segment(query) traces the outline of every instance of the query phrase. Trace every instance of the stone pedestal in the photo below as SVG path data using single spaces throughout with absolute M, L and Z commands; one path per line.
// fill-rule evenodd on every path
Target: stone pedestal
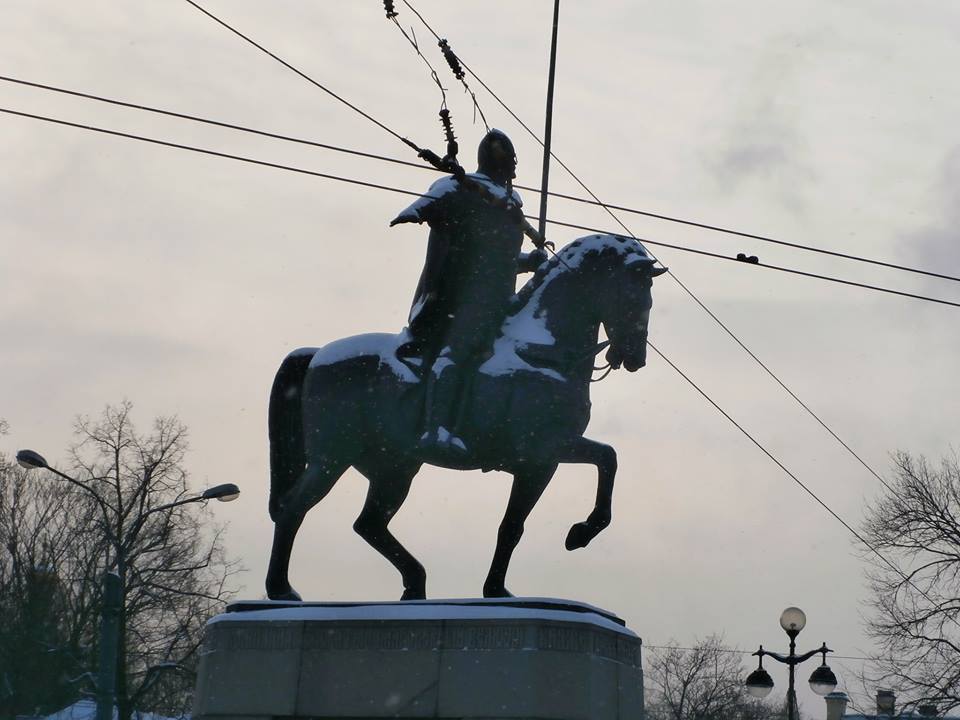
M 271 717 L 321 720 L 392 718 L 432 718 L 454 720 L 643 720 L 641 640 L 616 617 L 590 605 L 547 599 L 480 600 L 353 604 L 321 603 L 235 603 L 208 624 L 201 657 L 194 712 L 196 720 L 266 720 Z

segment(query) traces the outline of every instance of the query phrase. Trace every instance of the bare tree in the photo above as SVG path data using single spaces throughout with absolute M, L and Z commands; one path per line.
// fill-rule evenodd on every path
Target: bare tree
M 744 692 L 743 682 L 746 675 L 739 654 L 724 647 L 723 636 L 712 635 L 690 648 L 679 648 L 675 643 L 650 651 L 645 677 L 648 685 L 647 700 L 647 715 L 652 720 L 767 720 L 778 716 L 780 712 L 771 706 L 748 697 Z
M 884 686 L 897 690 L 904 708 L 935 704 L 943 713 L 960 705 L 960 532 L 960 463 L 956 454 L 943 458 L 938 465 L 931 465 L 926 459 L 901 452 L 894 456 L 894 476 L 887 489 L 866 511 L 862 529 L 865 540 L 900 568 L 902 575 L 877 557 L 869 548 L 864 548 L 864 558 L 871 564 L 868 573 L 870 590 L 868 630 L 881 648 L 865 678 L 867 686 Z
M 179 714 L 189 710 L 196 658 L 205 622 L 231 595 L 230 581 L 239 568 L 225 558 L 222 543 L 222 527 L 215 524 L 206 510 L 192 500 L 183 461 L 187 446 L 185 427 L 175 418 L 157 418 L 148 434 L 138 432 L 130 419 L 131 405 L 108 406 L 97 419 L 81 418 L 75 424 L 76 443 L 69 450 L 69 465 L 62 477 L 40 469 L 18 485 L 19 492 L 66 493 L 70 501 L 54 504 L 56 522 L 75 540 L 62 551 L 63 560 L 55 566 L 64 597 L 63 627 L 82 657 L 77 676 L 93 679 L 96 669 L 103 574 L 114 571 L 120 578 L 122 597 L 116 680 L 118 720 L 129 720 L 134 709 Z
M 73 699 L 77 691 L 67 680 L 81 672 L 86 652 L 82 646 L 84 617 L 92 616 L 96 597 L 88 583 L 81 582 L 68 589 L 61 581 L 64 573 L 71 574 L 74 559 L 83 556 L 83 535 L 72 531 L 89 520 L 89 504 L 64 487 L 42 488 L 29 481 L 24 471 L 0 453 L 0 716 L 53 711 Z

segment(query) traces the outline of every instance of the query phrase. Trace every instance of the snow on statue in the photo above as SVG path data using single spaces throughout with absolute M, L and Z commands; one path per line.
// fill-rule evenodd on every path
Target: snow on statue
M 276 527 L 266 585 L 270 599 L 300 599 L 288 581 L 289 554 L 303 517 L 352 465 L 370 481 L 367 500 L 353 528 L 401 572 L 405 599 L 425 598 L 425 569 L 389 531 L 388 524 L 405 499 L 413 478 L 424 463 L 456 469 L 504 470 L 514 475 L 513 487 L 483 591 L 485 597 L 506 597 L 505 572 L 527 517 L 561 462 L 594 464 L 598 471 L 598 499 L 586 520 L 571 527 L 566 540 L 568 550 L 585 546 L 609 524 L 617 455 L 612 447 L 583 437 L 590 415 L 589 386 L 601 323 L 610 342 L 606 357 L 613 367 L 634 371 L 644 366 L 653 277 L 664 272 L 634 239 L 599 234 L 576 240 L 547 261 L 543 239 L 524 221 L 519 197 L 511 187 L 517 162 L 511 142 L 501 131 L 492 130 L 480 143 L 478 173 L 443 178 L 392 222 L 427 222 L 431 228 L 427 256 L 406 329 L 402 333 L 362 335 L 291 353 L 281 365 L 272 388 L 269 415 L 271 462 L 270 514 Z M 514 294 L 516 273 L 536 269 L 535 276 Z M 539 247 L 528 255 L 519 252 L 526 233 Z

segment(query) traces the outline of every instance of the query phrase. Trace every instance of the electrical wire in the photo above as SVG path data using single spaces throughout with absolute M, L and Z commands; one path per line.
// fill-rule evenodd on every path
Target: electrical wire
M 367 158 L 433 172 L 443 172 L 429 165 L 293 136 L 261 130 L 242 125 L 164 109 L 153 106 L 125 101 L 76 90 L 0 75 L 0 81 L 7 82 L 118 106 L 176 118 L 270 138 Z M 937 273 L 931 271 L 826 249 L 789 242 L 751 233 L 619 205 L 607 204 L 610 209 L 746 238 L 758 240 L 796 249 L 948 280 L 960 281 L 960 277 Z M 551 191 L 548 196 L 594 206 L 603 206 L 604 204 L 592 199 Z M 516 189 L 539 194 L 541 189 L 514 183 Z
M 960 302 L 931 297 L 858 282 L 765 263 L 744 263 L 736 258 L 718 253 L 639 237 L 630 232 L 631 237 L 641 243 L 740 263 L 753 267 L 769 269 L 855 287 L 956 307 L 960 307 Z M 547 218 L 547 222 L 559 226 L 605 234 L 616 234 L 609 231 L 583 225 L 555 220 Z M 753 353 L 734 336 L 738 343 L 758 362 L 761 362 Z M 721 322 L 704 304 L 700 304 L 717 322 Z M 783 385 L 795 400 L 800 400 Z M 768 367 L 761 363 L 765 370 L 772 374 Z M 533 216 L 524 215 L 529 219 L 537 219 Z M 681 287 L 687 288 L 681 282 Z
M 0 112 L 31 119 L 149 143 L 284 170 L 417 197 L 432 197 L 424 193 L 306 169 L 213 150 L 100 127 L 1 107 Z M 764 268 L 826 281 L 944 305 L 960 307 L 960 303 L 856 282 L 779 266 L 764 264 L 751 265 L 751 267 Z M 658 241 L 636 238 L 639 242 L 728 261 L 738 262 L 736 258 L 704 250 Z M 548 218 L 547 223 L 569 228 L 604 234 L 617 234 L 599 228 L 556 220 Z M 794 400 L 803 403 L 795 395 Z M 530 219 L 537 219 L 531 216 L 524 216 Z
M 379 121 L 358 107 L 274 53 L 268 49 L 207 10 L 193 0 L 184 0 L 190 5 L 231 32 L 329 95 L 356 112 L 380 128 L 418 152 L 420 148 L 414 143 Z
M 873 545 L 831 508 L 748 431 L 715 401 L 694 381 L 667 357 L 648 339 L 647 344 L 651 349 L 689 384 L 712 406 L 788 476 L 818 504 L 844 527 L 865 547 L 878 557 L 884 564 L 888 566 L 910 586 L 935 606 L 936 602 L 895 564 L 887 558 Z M 950 615 L 951 620 L 960 628 L 960 623 Z
M 207 155 L 234 160 L 255 165 L 263 166 L 336 181 L 417 197 L 425 197 L 422 193 L 360 180 L 252 158 L 164 140 L 68 121 L 0 107 L 0 112 L 15 116 L 38 120 L 50 123 L 139 141 L 165 147 L 180 149 Z
M 104 134 L 142 141 L 161 146 L 181 149 L 273 168 L 291 171 L 307 175 L 346 182 L 356 185 L 420 197 L 424 196 L 419 193 L 389 186 L 278 164 L 192 146 L 86 125 L 8 109 L 0 107 L 0 112 L 16 116 L 39 120 L 70 127 L 92 131 Z M 708 395 L 704 390 L 648 340 L 648 344 L 657 354 L 666 363 L 695 389 L 701 396 L 730 422 L 773 462 L 856 538 L 924 597 L 933 602 L 929 595 L 919 587 L 822 500 L 749 432 Z
M 474 92 L 466 81 L 461 66 L 462 62 L 449 46 L 446 39 L 442 38 L 430 28 L 421 15 L 409 3 L 405 3 L 410 10 L 416 15 L 421 22 L 431 33 L 437 41 L 440 48 L 451 70 L 464 89 L 466 93 L 470 95 L 473 103 L 475 114 L 479 112 L 482 122 L 489 133 L 490 127 L 476 97 Z M 396 22 L 395 15 L 392 19 Z
M 700 649 L 695 647 L 687 647 L 672 645 L 659 645 L 643 642 L 643 648 L 649 649 L 662 650 L 694 651 Z M 849 656 L 839 655 L 831 653 L 831 659 L 846 660 L 872 661 L 876 659 L 865 656 Z M 730 648 L 720 647 L 715 649 L 720 652 L 731 654 L 753 655 L 752 651 L 735 648 Z
M 882 555 L 811 491 L 731 417 L 724 411 L 675 365 L 654 347 L 655 352 L 697 389 L 707 400 L 739 429 L 832 515 L 866 546 L 870 548 L 880 559 L 903 577 L 905 581 L 921 593 L 924 597 L 933 602 L 925 592 L 919 588 L 896 566 Z M 192 0 L 185 0 L 190 4 L 222 25 L 266 53 L 329 94 L 355 110 L 408 145 L 416 149 L 415 144 L 399 135 L 306 75 L 202 8 Z M 756 355 L 748 349 L 744 343 L 672 272 L 668 270 L 671 276 L 695 301 L 703 309 L 753 358 L 759 362 Z M 607 213 L 632 236 L 636 238 L 626 225 L 564 164 L 552 152 L 551 151 L 549 154 L 578 182 L 591 197 L 603 206 Z M 761 367 L 783 387 L 787 389 L 785 384 L 764 364 L 760 363 Z M 426 22 L 407 0 L 403 0 L 405 5 L 412 10 L 426 26 Z M 542 145 L 543 141 L 523 125 Z M 428 26 L 429 31 L 440 41 L 439 36 Z M 479 81 L 476 75 L 463 63 L 464 67 Z M 946 301 L 939 301 L 945 304 L 960 305 Z M 865 462 L 857 456 L 858 460 L 866 466 Z M 512 116 L 517 117 L 513 112 L 508 110 Z M 794 393 L 790 392 L 792 397 L 797 397 Z M 497 98 L 505 108 L 507 106 Z M 873 474 L 879 478 L 878 473 Z M 481 85 L 487 86 L 481 81 Z
M 839 660 L 869 662 L 875 663 L 879 661 L 889 662 L 893 661 L 887 658 L 864 656 L 849 656 L 830 653 L 831 660 Z M 644 642 L 641 646 L 645 649 L 660 650 L 676 650 L 687 652 L 700 650 L 703 648 L 655 644 Z M 753 656 L 754 652 L 737 648 L 718 647 L 714 649 L 720 653 Z M 949 661 L 933 660 L 920 660 L 919 662 L 926 665 L 943 666 L 955 664 Z M 897 660 L 901 665 L 918 661 L 914 660 L 906 660 Z
M 777 239 L 769 236 L 761 235 L 720 226 L 618 205 L 603 203 L 585 198 L 559 193 L 551 192 L 548 194 L 562 199 L 597 206 L 606 206 L 610 209 L 730 235 L 769 243 L 804 251 L 887 268 L 956 282 L 960 282 L 960 277 L 856 255 Z M 536 192 L 536 188 L 526 188 L 516 185 L 515 187 Z
M 37 115 L 0 108 L 0 111 L 10 114 L 108 134 L 142 141 L 168 147 L 183 149 L 279 169 L 283 169 L 319 177 L 343 181 L 362 186 L 387 190 L 417 196 L 422 194 L 391 187 L 278 164 L 176 143 L 99 128 L 92 126 L 49 118 Z M 650 347 L 672 368 L 697 390 L 700 395 L 729 421 L 786 474 L 866 547 L 870 549 L 883 562 L 889 566 L 907 582 L 932 602 L 928 595 L 914 584 L 899 568 L 887 559 L 822 500 L 806 485 L 707 394 L 687 375 L 661 352 L 653 343 L 649 343 Z M 414 149 L 418 149 L 413 143 L 285 61 L 279 57 L 204 9 L 192 0 L 185 1 L 229 30 L 355 111 L 387 132 Z M 885 289 L 846 281 L 846 284 L 952 305 L 960 306 L 960 304 Z M 596 203 L 604 207 L 608 213 L 632 235 L 628 228 L 610 211 L 610 207 L 602 202 L 557 158 L 551 154 L 594 199 Z M 792 270 L 775 266 L 763 265 L 765 267 L 822 279 L 831 279 L 824 276 Z M 709 312 L 705 305 L 684 285 L 679 283 L 704 309 Z M 745 349 L 747 348 L 726 326 L 720 323 L 723 328 Z M 730 259 L 716 254 L 701 252 L 701 254 Z M 760 363 L 765 370 L 780 382 L 766 366 Z M 574 227 L 583 227 L 565 223 L 554 223 Z M 405 4 L 413 10 L 409 2 L 404 0 Z M 711 311 L 710 316 L 719 321 Z M 756 235 L 754 239 L 766 239 Z M 486 89 L 487 85 L 477 78 Z M 528 132 L 532 132 L 521 122 Z M 909 269 L 901 266 L 896 269 Z M 757 359 L 754 354 L 750 353 L 751 357 Z M 414 11 L 423 21 L 422 16 Z M 837 254 L 841 257 L 847 257 L 842 254 Z M 503 103 L 494 95 L 498 102 Z M 791 392 L 795 399 L 800 400 Z M 708 229 L 719 229 L 712 227 Z
M 242 125 L 160 108 L 153 106 L 125 101 L 93 94 L 1 75 L 0 81 L 8 82 L 112 105 L 190 121 L 283 141 L 300 144 L 352 155 L 435 172 L 440 172 L 431 166 L 419 163 L 320 142 L 308 139 L 261 130 Z
M 845 442 L 805 403 L 791 390 L 769 366 L 762 362 L 756 354 L 714 313 L 706 305 L 690 288 L 683 283 L 673 271 L 668 271 L 670 276 L 695 302 L 730 337 L 784 390 L 859 462 L 865 468 L 886 487 L 891 488 L 876 471 Z M 461 64 L 524 130 L 543 147 L 544 142 L 461 58 Z M 630 230 L 604 202 L 559 158 L 551 151 L 550 156 L 608 213 L 630 236 L 634 235 Z M 423 16 L 412 5 L 408 0 L 403 0 L 404 4 L 419 18 L 424 25 L 435 37 L 439 37 Z
M 389 18 L 418 56 L 428 68 L 432 79 L 440 91 L 442 98 L 441 108 L 447 108 L 447 103 L 446 90 L 443 86 L 438 74 L 431 63 L 421 51 L 412 28 L 410 34 L 407 33 L 394 15 Z

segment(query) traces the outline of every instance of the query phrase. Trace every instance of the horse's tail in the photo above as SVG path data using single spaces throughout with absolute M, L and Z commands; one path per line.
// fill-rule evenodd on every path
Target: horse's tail
M 316 352 L 316 348 L 304 348 L 291 353 L 285 358 L 276 375 L 270 394 L 268 417 L 271 480 L 269 502 L 269 512 L 271 519 L 276 520 L 283 497 L 291 488 L 304 470 L 306 463 L 302 417 L 302 388 L 311 359 Z

